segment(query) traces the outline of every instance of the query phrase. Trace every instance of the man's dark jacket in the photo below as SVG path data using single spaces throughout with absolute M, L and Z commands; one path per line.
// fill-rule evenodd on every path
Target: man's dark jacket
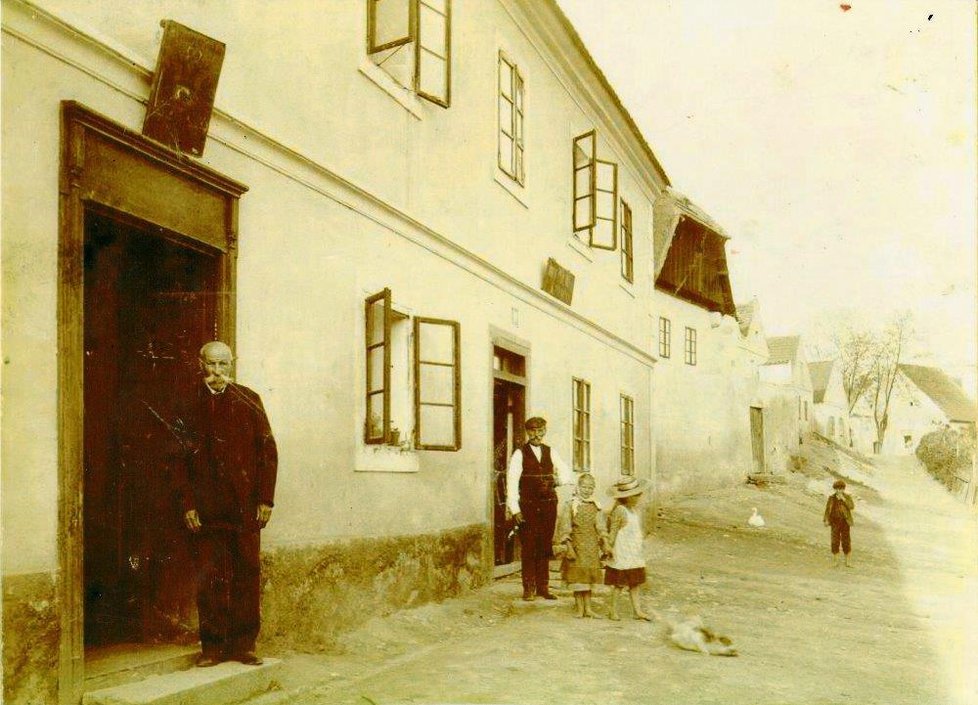
M 257 509 L 259 504 L 273 505 L 277 468 L 277 448 L 261 400 L 257 393 L 241 385 L 229 383 L 221 394 L 214 394 L 201 382 L 192 398 L 180 410 L 175 425 L 181 448 L 172 466 L 174 486 L 183 511 L 197 509 L 203 529 L 220 528 L 243 530 L 258 530 Z

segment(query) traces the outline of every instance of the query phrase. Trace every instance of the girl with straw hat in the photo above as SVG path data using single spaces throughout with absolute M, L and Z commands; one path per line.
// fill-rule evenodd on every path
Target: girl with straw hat
M 609 518 L 609 542 L 612 547 L 612 554 L 605 571 L 605 584 L 613 587 L 609 616 L 611 620 L 619 620 L 618 599 L 623 588 L 628 588 L 634 618 L 647 621 L 652 619 L 641 608 L 639 597 L 640 588 L 646 581 L 646 574 L 643 550 L 643 534 L 640 516 L 637 509 L 641 499 L 649 484 L 647 480 L 622 475 L 609 490 L 609 494 L 617 500 Z

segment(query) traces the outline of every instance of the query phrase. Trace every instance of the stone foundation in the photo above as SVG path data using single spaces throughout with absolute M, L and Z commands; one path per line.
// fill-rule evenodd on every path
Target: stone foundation
M 275 549 L 262 554 L 262 577 L 263 583 L 261 648 L 267 651 L 278 649 L 321 650 L 334 646 L 338 634 L 358 626 L 374 616 L 401 608 L 452 597 L 490 581 L 492 568 L 489 527 L 485 525 L 472 525 L 435 534 L 399 537 L 357 539 L 329 545 L 296 549 Z
M 55 576 L 51 574 L 32 574 L 28 575 L 4 576 L 3 582 L 3 702 L 11 704 L 46 705 L 57 702 L 59 661 L 60 631 L 59 611 L 56 597 Z

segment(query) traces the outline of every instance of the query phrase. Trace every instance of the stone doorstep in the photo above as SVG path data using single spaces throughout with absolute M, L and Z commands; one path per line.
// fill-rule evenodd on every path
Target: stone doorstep
M 93 654 L 86 653 L 84 691 L 101 690 L 119 685 L 141 681 L 152 675 L 163 674 L 184 670 L 193 667 L 199 654 L 199 646 L 159 645 L 148 646 L 140 644 L 121 644 L 102 649 L 96 649 Z
M 141 681 L 87 692 L 83 696 L 82 705 L 229 705 L 242 702 L 277 687 L 282 667 L 282 660 L 267 658 L 262 666 L 249 666 L 234 662 L 226 662 L 210 668 L 196 668 L 159 675 L 153 675 Z

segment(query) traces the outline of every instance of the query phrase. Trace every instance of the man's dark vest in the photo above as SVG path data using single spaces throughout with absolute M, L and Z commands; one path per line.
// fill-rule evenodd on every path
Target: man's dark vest
M 556 500 L 554 469 L 549 446 L 540 444 L 541 457 L 539 461 L 528 442 L 521 448 L 523 469 L 519 481 L 520 500 Z

